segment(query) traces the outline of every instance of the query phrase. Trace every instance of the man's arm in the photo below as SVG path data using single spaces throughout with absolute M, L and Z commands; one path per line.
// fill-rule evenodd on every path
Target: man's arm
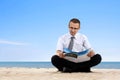
M 60 58 L 64 58 L 64 56 L 65 56 L 63 52 L 59 50 L 57 50 L 56 52 L 56 56 L 57 54 Z
M 89 42 L 87 37 L 84 35 L 84 40 L 85 38 L 83 46 L 87 49 L 91 48 L 91 46 Z M 95 54 L 96 53 L 92 50 L 86 55 L 89 57 L 93 57 Z

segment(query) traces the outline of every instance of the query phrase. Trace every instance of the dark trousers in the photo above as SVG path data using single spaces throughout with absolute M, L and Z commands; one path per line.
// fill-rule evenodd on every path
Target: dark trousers
M 60 58 L 60 57 L 56 55 L 52 56 L 51 61 L 54 66 L 60 71 L 64 71 L 63 70 L 64 67 L 68 68 L 72 70 L 72 72 L 89 72 L 91 67 L 95 66 L 100 63 L 102 59 L 100 55 L 98 54 L 97 54 L 92 57 L 91 58 L 89 61 L 81 62 L 77 63 L 69 61 L 63 58 Z

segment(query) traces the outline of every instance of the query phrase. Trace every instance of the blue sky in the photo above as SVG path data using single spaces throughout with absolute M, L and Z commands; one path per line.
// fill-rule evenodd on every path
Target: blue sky
M 81 30 L 78 32 L 85 34 L 88 38 L 90 42 L 96 53 L 98 53 L 102 55 L 103 59 L 103 61 L 120 61 L 120 23 L 120 1 L 118 0 L 0 0 L 0 61 L 50 61 L 51 57 L 51 56 L 55 54 L 56 44 L 59 36 L 60 36 L 68 32 L 68 23 L 71 18 L 76 18 L 80 19 L 81 23 Z

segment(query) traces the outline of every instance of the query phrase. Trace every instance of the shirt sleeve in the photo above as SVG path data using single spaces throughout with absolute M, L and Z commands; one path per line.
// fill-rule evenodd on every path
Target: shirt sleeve
M 63 52 L 63 41 L 61 36 L 58 40 L 56 50 L 59 50 Z
M 93 49 L 92 48 L 89 42 L 87 37 L 84 35 L 84 40 L 83 45 L 85 49 L 91 49 L 89 48 Z

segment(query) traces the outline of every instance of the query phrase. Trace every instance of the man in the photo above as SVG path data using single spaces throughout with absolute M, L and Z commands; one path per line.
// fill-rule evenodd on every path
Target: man
M 54 66 L 60 71 L 65 72 L 89 72 L 91 71 L 90 68 L 100 63 L 101 61 L 101 56 L 99 54 L 95 54 L 95 53 L 92 48 L 86 36 L 82 34 L 78 33 L 78 32 L 80 29 L 80 21 L 78 19 L 74 18 L 72 19 L 71 19 L 68 26 L 69 30 L 69 33 L 66 34 L 60 37 L 57 44 L 57 48 L 56 55 L 52 56 L 51 61 Z M 68 59 L 67 60 L 64 52 L 65 47 L 66 48 L 70 49 L 68 48 L 71 47 L 71 51 L 76 52 L 81 52 L 85 50 L 89 50 L 88 49 L 90 50 L 89 53 L 88 53 L 85 55 L 83 55 L 87 57 L 86 58 L 85 60 L 76 62 Z M 82 58 L 83 57 L 79 58 L 82 59 Z M 71 46 L 72 44 L 72 48 Z

